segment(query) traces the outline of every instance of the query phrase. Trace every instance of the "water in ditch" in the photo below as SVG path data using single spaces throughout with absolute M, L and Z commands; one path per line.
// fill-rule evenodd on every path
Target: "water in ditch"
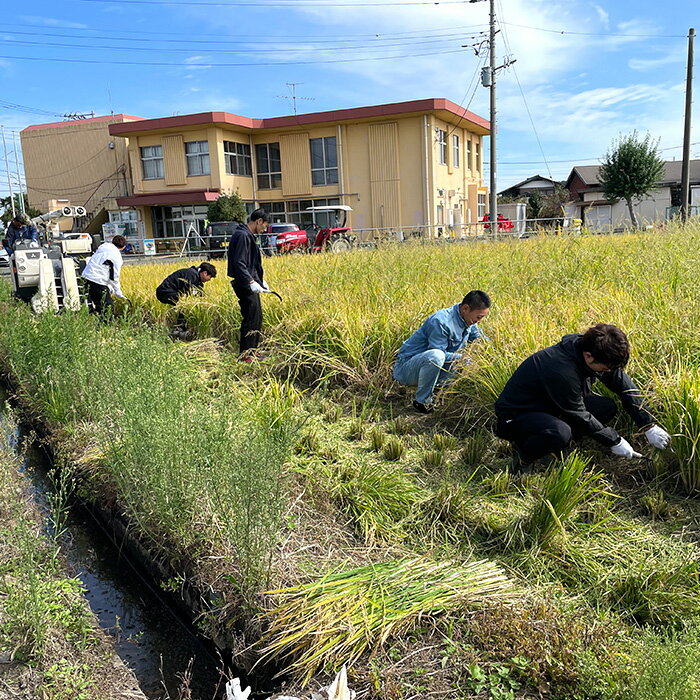
M 85 586 L 85 595 L 102 628 L 113 637 L 117 654 L 134 673 L 142 691 L 149 699 L 178 698 L 183 677 L 188 673 L 191 694 L 183 696 L 197 700 L 210 700 L 223 697 L 223 686 L 225 682 L 220 673 L 221 663 L 213 646 L 197 635 L 192 625 L 178 614 L 148 576 L 121 554 L 118 546 L 86 509 L 70 507 L 60 546 L 72 569 Z M 48 474 L 52 464 L 42 446 L 31 439 L 23 425 L 8 425 L 8 416 L 2 417 L 7 395 L 0 386 L 0 418 L 10 430 L 18 449 L 22 442 L 24 458 L 22 469 L 33 497 L 48 517 L 50 512 L 49 499 L 53 486 Z

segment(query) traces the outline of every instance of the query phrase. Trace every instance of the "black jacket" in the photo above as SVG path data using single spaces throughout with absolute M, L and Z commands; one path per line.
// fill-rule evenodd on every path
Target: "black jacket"
M 559 417 L 570 425 L 581 435 L 589 435 L 604 445 L 611 446 L 617 443 L 620 437 L 615 430 L 600 423 L 585 407 L 583 398 L 592 392 L 592 383 L 597 379 L 619 396 L 624 408 L 638 426 L 643 427 L 655 421 L 644 407 L 640 392 L 630 377 L 621 369 L 601 373 L 593 372 L 586 364 L 579 346 L 581 335 L 572 334 L 564 336 L 558 344 L 536 352 L 525 360 L 512 375 L 495 404 L 498 419 L 507 419 L 523 413 L 542 412 Z
M 237 287 L 245 288 L 252 280 L 262 284 L 263 280 L 263 271 L 260 250 L 253 235 L 246 224 L 239 224 L 230 239 L 227 253 L 228 259 L 228 268 L 227 273 L 229 277 L 233 278 L 233 284 Z
M 179 269 L 167 276 L 156 289 L 156 296 L 162 296 L 178 298 L 193 291 L 193 287 L 200 291 L 203 287 L 205 283 L 201 280 L 200 273 L 197 267 L 193 266 L 192 267 Z

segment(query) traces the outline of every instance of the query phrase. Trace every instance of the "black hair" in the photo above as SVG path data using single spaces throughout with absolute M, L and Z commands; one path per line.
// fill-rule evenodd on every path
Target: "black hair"
M 269 223 L 270 221 L 270 216 L 267 211 L 262 208 L 259 208 L 252 212 L 249 218 L 249 221 L 252 222 L 262 219 L 264 222 Z
M 121 249 L 125 247 L 126 247 L 127 243 L 126 239 L 124 236 L 120 235 L 115 235 L 111 241 L 117 248 Z
M 491 300 L 487 293 L 480 290 L 472 290 L 463 298 L 462 305 L 468 305 L 470 309 L 475 310 L 486 309 L 491 307 Z
M 212 278 L 216 277 L 217 273 L 215 266 L 208 262 L 202 262 L 197 269 L 201 272 L 205 272 L 211 276 Z
M 593 357 L 595 361 L 604 364 L 612 370 L 624 367 L 628 363 L 630 352 L 630 346 L 626 334 L 620 329 L 614 325 L 601 323 L 589 328 L 582 336 L 579 342 L 579 349 L 583 352 L 589 352 Z

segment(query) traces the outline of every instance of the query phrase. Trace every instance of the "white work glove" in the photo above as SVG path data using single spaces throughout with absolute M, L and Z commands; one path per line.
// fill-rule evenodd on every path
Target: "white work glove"
M 634 450 L 628 441 L 621 437 L 620 436 L 620 441 L 616 444 L 611 447 L 611 452 L 615 455 L 623 457 L 627 459 L 631 459 L 635 457 L 642 457 L 642 455 Z
M 244 690 L 241 689 L 240 679 L 234 678 L 233 680 L 228 682 L 225 687 L 227 700 L 247 700 L 251 692 L 251 688 L 249 686 Z
M 250 288 L 253 293 L 265 293 L 266 289 L 261 285 L 257 282 L 253 280 L 253 281 L 250 282 Z
M 645 431 L 646 438 L 650 445 L 661 450 L 665 449 L 669 446 L 671 439 L 670 434 L 660 427 L 656 425 L 653 425 Z
M 270 290 L 268 285 L 267 282 L 263 281 L 262 283 L 262 287 L 263 287 L 265 292 L 269 292 Z

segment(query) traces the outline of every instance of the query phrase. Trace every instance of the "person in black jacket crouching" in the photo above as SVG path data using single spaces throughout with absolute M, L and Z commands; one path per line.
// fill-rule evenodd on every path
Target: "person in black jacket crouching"
M 205 283 L 216 277 L 217 269 L 210 263 L 204 262 L 197 266 L 179 269 L 167 276 L 156 289 L 156 298 L 163 304 L 175 306 L 181 297 L 190 294 L 196 294 L 202 291 Z M 185 338 L 188 332 L 186 320 L 183 313 L 179 311 L 172 335 L 176 337 Z
M 255 237 L 266 232 L 270 221 L 268 213 L 262 209 L 257 209 L 251 214 L 247 224 L 239 224 L 230 239 L 228 249 L 228 276 L 232 278 L 231 285 L 239 301 L 242 317 L 240 333 L 240 352 L 244 361 L 252 361 L 260 356 L 255 350 L 261 341 L 262 313 L 260 294 L 269 292 L 269 288 L 264 281 L 260 250 Z
M 623 407 L 639 428 L 643 428 L 648 442 L 656 448 L 665 449 L 670 443 L 671 437 L 665 430 L 654 424 L 654 419 L 645 407 L 639 390 L 633 381 L 623 370 L 629 358 L 629 342 L 623 331 L 613 325 L 597 324 L 582 334 L 565 335 L 558 344 L 539 351 L 527 358 L 512 375 L 495 403 L 497 419 L 496 435 L 513 443 L 513 471 L 529 471 L 533 463 L 550 454 L 557 455 L 574 439 L 589 436 L 610 449 L 613 454 L 629 459 L 640 456 L 625 439 L 605 424 L 612 420 L 617 411 L 615 402 L 609 398 L 592 394 L 592 383 L 598 379 L 619 397 Z

